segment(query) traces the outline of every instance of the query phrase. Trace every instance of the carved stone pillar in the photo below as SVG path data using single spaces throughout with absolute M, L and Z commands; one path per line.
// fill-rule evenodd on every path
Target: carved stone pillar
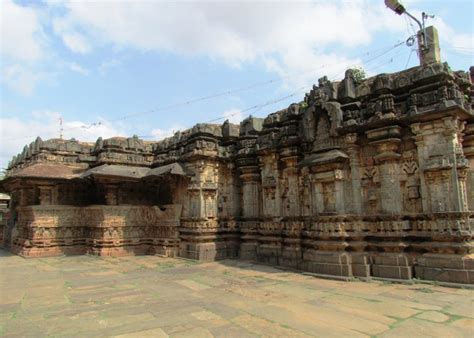
M 221 189 L 219 192 L 219 201 L 218 209 L 220 217 L 229 218 L 233 218 L 239 215 L 240 209 L 240 188 L 238 185 L 238 179 L 236 175 L 235 165 L 232 163 L 228 163 L 222 166 L 223 170 L 223 184 L 220 180 Z
M 366 132 L 370 142 L 376 148 L 374 159 L 378 166 L 380 185 L 380 205 L 382 213 L 395 215 L 395 220 L 402 212 L 402 197 L 400 183 L 400 160 L 399 148 L 401 141 L 401 128 L 398 126 L 390 126 Z M 392 220 L 391 225 L 389 221 L 377 222 L 378 231 L 386 231 L 385 225 L 390 224 L 389 233 L 392 237 L 391 241 L 377 243 L 377 252 L 372 253 L 372 272 L 373 276 L 385 278 L 406 279 L 412 279 L 412 270 L 410 254 L 402 252 L 406 246 L 400 235 L 399 225 L 396 221 Z
M 248 166 L 240 167 L 240 178 L 242 182 L 242 220 L 240 223 L 240 229 L 242 233 L 240 249 L 240 257 L 244 259 L 257 259 L 257 253 L 259 246 L 259 234 L 260 220 L 256 219 L 260 216 L 260 205 L 261 201 L 260 192 L 260 183 L 261 177 L 258 165 Z
M 23 207 L 21 206 L 26 206 L 32 204 L 32 195 L 34 195 L 34 190 L 30 188 L 23 188 L 19 189 L 19 201 L 18 206 Z
M 312 203 L 312 184 L 311 180 L 310 171 L 308 167 L 303 167 L 301 171 L 299 178 L 300 201 L 301 209 L 301 216 L 306 217 L 310 217 L 313 213 L 312 208 L 313 210 Z
M 223 179 L 220 175 L 220 162 L 199 159 L 188 166 L 195 173 L 187 187 L 188 209 L 181 219 L 181 223 L 179 231 L 180 235 L 179 255 L 183 257 L 202 260 L 213 260 L 227 258 L 227 249 L 231 250 L 225 238 L 221 235 L 224 224 L 231 224 L 227 222 L 220 223 L 218 216 L 218 204 L 223 205 L 224 200 L 220 200 L 221 194 L 227 198 L 227 195 L 219 187 L 219 179 Z M 229 221 L 228 216 L 225 221 Z
M 400 166 L 397 160 L 402 156 L 397 152 L 399 151 L 401 127 L 397 126 L 390 126 L 366 132 L 369 140 L 374 140 L 369 143 L 376 147 L 376 154 L 374 158 L 379 167 L 380 183 L 381 208 L 383 213 L 401 214 L 402 208 L 402 202 L 400 184 Z
M 457 117 L 449 116 L 441 119 L 413 124 L 411 128 L 416 137 L 421 175 L 420 174 L 424 212 L 435 214 L 432 221 L 424 221 L 424 229 L 431 231 L 432 241 L 422 245 L 425 252 L 418 259 L 415 267 L 416 277 L 424 279 L 463 283 L 472 283 L 473 267 L 469 243 L 471 232 L 463 226 L 469 226 L 469 214 L 464 212 L 468 210 L 468 196 L 469 192 L 467 179 L 468 161 L 464 156 L 461 135 L 463 124 Z M 472 131 L 468 130 L 467 135 L 468 142 L 463 145 L 471 157 L 469 135 Z
M 468 124 L 464 130 L 463 144 L 463 148 L 464 154 L 469 162 L 469 168 L 467 171 L 466 183 L 467 201 L 467 206 L 470 211 L 474 211 L 474 123 L 470 123 L 472 124 Z
M 286 157 L 282 159 L 286 168 L 283 171 L 283 180 L 286 180 L 285 185 L 285 195 L 282 199 L 283 209 L 282 215 L 286 216 L 295 217 L 299 216 L 300 212 L 299 208 L 298 183 L 298 169 L 296 168 L 297 162 L 297 156 L 292 156 L 290 157 Z
M 335 205 L 335 209 L 338 214 L 344 214 L 345 212 L 344 193 L 343 182 L 343 178 L 344 178 L 342 170 L 336 169 L 334 172 L 334 187 Z
M 197 161 L 194 165 L 194 176 L 189 183 L 187 188 L 188 196 L 188 210 L 186 216 L 193 219 L 202 219 L 206 217 L 208 213 L 211 214 L 212 202 L 213 195 L 207 192 L 215 191 L 215 185 L 209 175 L 204 161 Z
M 460 143 L 460 134 L 463 128 L 463 124 L 457 120 L 450 117 L 442 118 L 446 129 L 444 133 L 447 141 L 447 152 L 452 159 L 453 163 L 451 172 L 450 183 L 454 196 L 453 200 L 454 204 L 453 206 L 455 211 L 467 211 L 467 206 L 466 193 L 463 186 L 460 176 L 465 176 L 460 174 L 457 170 L 466 168 L 468 166 L 461 162 L 466 161 L 462 153 L 462 146 Z
M 105 201 L 106 205 L 118 205 L 118 192 L 119 190 L 117 185 L 115 184 L 108 184 L 106 185 L 105 186 Z
M 425 159 L 428 155 L 427 153 L 425 154 L 426 147 L 424 138 L 421 132 L 421 123 L 415 123 L 410 126 L 412 131 L 415 135 L 414 140 L 415 138 L 415 143 L 417 147 L 418 161 L 421 170 L 420 177 L 420 190 L 422 202 L 422 208 L 423 212 L 430 212 L 430 204 L 428 198 L 428 187 L 425 176 L 422 171 L 425 163 Z
M 278 186 L 279 177 L 278 166 L 278 156 L 275 154 L 270 154 L 260 157 L 261 169 L 262 191 L 263 194 L 262 199 L 262 212 L 264 217 L 280 217 L 280 201 L 279 194 L 280 190 Z
M 254 218 L 260 216 L 260 182 L 261 176 L 259 172 L 259 168 L 256 166 L 251 166 L 249 167 L 242 167 L 240 177 L 242 181 L 242 213 L 244 218 Z
M 275 239 L 272 239 L 273 251 L 277 257 L 279 265 L 297 268 L 300 266 L 302 260 L 301 231 L 303 224 L 297 219 L 301 214 L 303 208 L 300 208 L 300 185 L 297 164 L 298 160 L 297 149 L 289 147 L 280 150 L 281 155 L 284 168 L 281 182 L 284 183 L 285 195 L 282 199 L 282 216 L 286 216 L 281 226 L 278 225 L 282 222 L 278 221 L 274 227 L 276 230 L 271 236 Z
M 350 166 L 351 176 L 352 190 L 353 204 L 354 212 L 358 214 L 362 213 L 362 194 L 360 172 L 360 162 L 358 145 L 356 144 L 357 138 L 357 134 L 353 133 L 354 134 L 346 134 L 346 142 L 348 146 L 348 151 L 350 158 Z
M 53 192 L 54 187 L 49 185 L 47 186 L 40 186 L 38 187 L 39 193 L 39 204 L 42 205 L 54 205 Z
M 323 192 L 322 183 L 318 181 L 315 174 L 312 174 L 311 180 L 312 188 L 313 211 L 313 215 L 316 215 L 320 213 L 324 212 L 324 196 Z
M 420 166 L 422 173 L 420 177 L 423 202 L 423 211 L 430 212 L 444 211 L 448 212 L 459 211 L 465 211 L 468 209 L 467 194 L 466 190 L 467 184 L 463 180 L 463 173 L 468 167 L 468 161 L 464 156 L 461 144 L 461 133 L 463 125 L 457 118 L 451 117 L 446 117 L 442 119 L 428 122 L 412 124 L 411 128 L 416 137 L 416 141 Z M 427 179 L 428 175 L 431 184 L 428 184 Z

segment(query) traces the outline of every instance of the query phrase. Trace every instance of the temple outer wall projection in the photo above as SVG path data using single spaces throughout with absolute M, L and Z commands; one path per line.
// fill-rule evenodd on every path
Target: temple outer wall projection
M 201 124 L 158 142 L 146 142 L 136 137 L 100 139 L 94 144 L 59 139 L 35 140 L 12 160 L 2 186 L 11 195 L 9 219 L 3 230 L 3 245 L 13 252 L 26 257 L 37 257 L 66 254 L 126 255 L 131 254 L 155 254 L 205 260 L 238 258 L 325 275 L 366 278 L 417 279 L 474 284 L 474 257 L 471 250 L 474 202 L 474 147 L 473 72 L 454 72 L 444 63 L 434 63 L 391 74 L 381 74 L 358 82 L 350 69 L 339 83 L 322 78 L 301 102 L 263 118 L 248 117 L 237 126 L 226 121 L 223 125 Z

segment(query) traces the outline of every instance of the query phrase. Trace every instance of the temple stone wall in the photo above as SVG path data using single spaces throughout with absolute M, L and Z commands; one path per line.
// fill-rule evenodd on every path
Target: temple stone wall
M 0 193 L 0 247 L 4 247 L 4 242 L 5 234 L 7 231 L 8 227 L 8 223 L 10 214 L 9 210 L 10 198 L 11 197 L 6 194 Z
M 13 234 L 11 246 L 12 251 L 24 256 L 46 256 L 62 254 L 93 254 L 109 256 L 136 254 L 160 254 L 175 257 L 178 252 L 181 205 L 147 206 L 94 206 L 80 207 L 56 205 L 40 206 L 17 207 L 18 216 L 17 225 Z
M 112 255 L 125 254 L 159 254 L 203 260 L 239 258 L 321 274 L 345 277 L 407 279 L 415 278 L 460 283 L 474 283 L 474 258 L 471 250 L 474 200 L 474 128 L 472 79 L 468 73 L 451 71 L 447 64 L 434 63 L 391 74 L 380 74 L 365 80 L 356 79 L 350 69 L 341 81 L 331 82 L 324 76 L 300 102 L 262 118 L 249 117 L 237 125 L 226 122 L 222 125 L 200 124 L 157 142 L 146 142 L 136 137 L 100 139 L 93 145 L 72 140 L 36 140 L 13 159 L 3 186 L 12 194 L 10 235 L 6 239 L 13 251 L 25 256 L 39 256 L 64 253 Z

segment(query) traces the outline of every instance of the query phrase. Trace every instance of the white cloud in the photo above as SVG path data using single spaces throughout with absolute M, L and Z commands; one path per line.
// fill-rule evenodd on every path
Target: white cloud
M 10 0 L 4 0 L 0 2 L 0 25 L 1 47 L 0 49 L 2 56 L 11 58 L 17 60 L 32 61 L 40 59 L 44 54 L 43 48 L 45 41 L 45 37 L 39 19 L 38 13 L 34 10 L 30 8 L 17 5 Z
M 31 68 L 27 66 L 23 66 L 18 64 L 6 65 L 2 73 L 2 82 L 8 87 L 24 96 L 30 96 L 33 92 L 39 80 L 43 79 L 43 74 L 39 73 L 35 71 Z
M 64 123 L 64 138 L 75 138 L 81 141 L 95 141 L 99 137 L 108 138 L 116 136 L 129 136 L 129 133 L 123 130 L 109 122 L 103 119 L 99 119 L 99 121 L 92 124 L 87 124 L 83 122 L 79 121 L 72 121 Z
M 156 128 L 151 131 L 151 135 L 153 138 L 153 140 L 158 141 L 163 139 L 167 137 L 173 136 L 175 132 L 186 129 L 184 127 L 179 125 L 176 125 L 166 129 Z
M 225 120 L 229 120 L 230 123 L 239 124 L 244 118 L 243 113 L 238 109 L 234 108 L 224 112 L 222 115 Z
M 87 76 L 89 73 L 89 71 L 85 68 L 75 62 L 68 62 L 67 65 L 69 69 L 82 75 Z
M 11 158 L 21 152 L 24 146 L 35 140 L 38 135 L 43 139 L 55 138 L 59 137 L 60 129 L 60 125 L 59 120 L 62 115 L 58 112 L 47 110 L 33 111 L 29 119 L 21 119 L 16 117 L 0 118 L 0 134 L 1 138 L 0 159 L 0 168 L 6 167 Z M 74 138 L 82 141 L 95 142 L 99 136 L 106 138 L 116 136 L 125 136 L 129 134 L 119 125 L 112 124 L 100 118 L 99 121 L 93 125 L 76 120 L 72 121 L 63 120 L 63 138 L 67 139 Z
M 45 35 L 50 30 L 41 28 L 51 26 L 53 31 L 72 52 L 83 54 L 95 52 L 100 47 L 113 47 L 114 51 L 130 48 L 142 51 L 165 51 L 181 55 L 203 56 L 236 67 L 252 62 L 263 62 L 267 69 L 283 76 L 296 73 L 306 73 L 285 83 L 290 86 L 312 83 L 323 74 L 343 73 L 345 66 L 362 63 L 360 59 L 348 56 L 348 48 L 366 49 L 377 33 L 395 33 L 406 36 L 406 21 L 386 8 L 381 0 L 287 1 L 230 1 L 212 2 L 118 1 L 46 1 L 46 6 L 20 6 L 9 0 L 0 1 L 1 39 L 1 54 L 15 59 L 15 64 L 20 64 L 24 72 L 14 71 L 18 78 L 9 78 L 10 88 L 16 88 L 23 93 L 31 93 L 39 77 L 33 74 L 33 85 L 28 86 L 25 62 L 49 58 L 51 66 L 55 49 L 45 49 L 53 42 Z M 446 46 L 473 46 L 473 35 L 455 31 L 438 16 L 433 22 L 439 29 L 441 39 Z M 103 76 L 113 67 L 119 66 L 120 62 L 112 57 L 96 68 Z M 410 0 L 412 12 L 419 17 L 418 1 Z M 76 67 L 69 69 L 84 73 Z
M 62 37 L 64 44 L 72 51 L 77 53 L 84 54 L 88 53 L 90 51 L 90 47 L 86 39 L 81 35 L 77 33 L 71 33 L 69 34 L 64 34 Z
M 365 50 L 377 33 L 394 33 L 406 38 L 407 21 L 386 8 L 382 1 L 371 1 L 367 0 L 353 1 L 334 1 L 322 2 L 307 1 L 261 2 L 245 1 L 197 2 L 127 1 L 121 2 L 113 1 L 87 2 L 69 1 L 62 5 L 64 15 L 55 19 L 55 30 L 60 34 L 79 34 L 88 46 L 111 45 L 117 48 L 131 48 L 143 51 L 165 51 L 181 55 L 202 55 L 237 68 L 248 62 L 262 61 L 268 70 L 276 72 L 281 76 L 297 73 L 307 73 L 285 83 L 290 86 L 313 83 L 320 76 L 325 74 L 331 77 L 344 73 L 345 68 L 353 65 L 372 66 L 364 64 L 363 59 L 349 56 L 348 49 L 358 47 Z M 434 24 L 438 26 L 443 42 L 450 45 L 472 46 L 472 35 L 459 33 L 444 23 L 441 18 L 436 18 Z M 421 4 L 414 0 L 407 2 L 414 15 L 421 16 L 421 12 L 415 9 Z M 106 63 L 98 67 L 101 74 L 105 74 L 110 65 Z
M 47 58 L 46 45 L 47 47 L 47 38 L 41 24 L 39 13 L 32 8 L 19 5 L 10 0 L 0 1 L 0 50 L 1 66 L 0 80 L 3 85 L 16 92 L 24 96 L 28 96 L 32 95 L 37 84 L 46 77 L 45 72 L 37 65 Z
M 361 64 L 360 58 L 350 58 L 332 53 L 312 53 L 304 46 L 299 46 L 282 56 L 282 62 L 277 62 L 271 59 L 266 61 L 267 67 L 271 70 L 277 73 L 283 78 L 288 77 L 284 84 L 290 88 L 295 89 L 295 87 L 299 88 L 303 86 L 311 86 L 317 79 L 323 75 L 327 76 L 331 80 L 338 80 L 344 76 L 345 70 L 352 66 Z
M 98 68 L 98 70 L 101 75 L 106 75 L 110 70 L 110 69 L 121 66 L 122 64 L 123 63 L 119 60 L 115 59 L 109 59 L 111 60 L 106 60 L 101 63 Z
M 335 58 L 325 51 L 332 44 L 349 47 L 369 45 L 375 32 L 380 31 L 394 31 L 401 32 L 405 30 L 405 22 L 386 9 L 382 2 L 362 1 L 312 2 L 308 1 L 294 2 L 234 2 L 228 1 L 207 3 L 203 2 L 118 2 L 114 1 L 92 2 L 69 1 L 65 5 L 67 15 L 56 19 L 55 29 L 59 34 L 80 32 L 89 38 L 88 44 L 99 44 L 110 43 L 119 47 L 129 47 L 145 51 L 168 51 L 174 53 L 188 55 L 203 55 L 239 67 L 242 63 L 265 59 L 265 64 L 273 63 L 282 72 L 294 71 L 327 61 L 333 64 L 352 61 L 340 56 Z
M 446 44 L 449 47 L 460 47 L 474 49 L 474 35 L 470 34 L 461 33 L 457 32 L 450 26 L 440 17 L 435 17 L 432 23 L 437 29 L 439 33 L 439 37 L 442 43 Z
M 53 30 L 56 35 L 60 36 L 65 46 L 73 52 L 81 54 L 85 54 L 91 51 L 91 47 L 87 38 L 83 34 L 79 33 L 75 27 L 73 22 L 66 17 L 55 17 L 52 21 Z

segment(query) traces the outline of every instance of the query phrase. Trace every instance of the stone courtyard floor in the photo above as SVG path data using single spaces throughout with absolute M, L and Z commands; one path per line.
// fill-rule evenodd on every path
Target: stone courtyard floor
M 81 337 L 121 336 L 126 337 L 306 337 L 474 337 L 473 291 L 422 284 L 408 285 L 377 282 L 346 282 L 323 279 L 234 260 L 206 263 L 152 256 L 110 258 L 85 256 L 25 259 L 0 250 L 0 335 L 42 337 L 46 336 Z

